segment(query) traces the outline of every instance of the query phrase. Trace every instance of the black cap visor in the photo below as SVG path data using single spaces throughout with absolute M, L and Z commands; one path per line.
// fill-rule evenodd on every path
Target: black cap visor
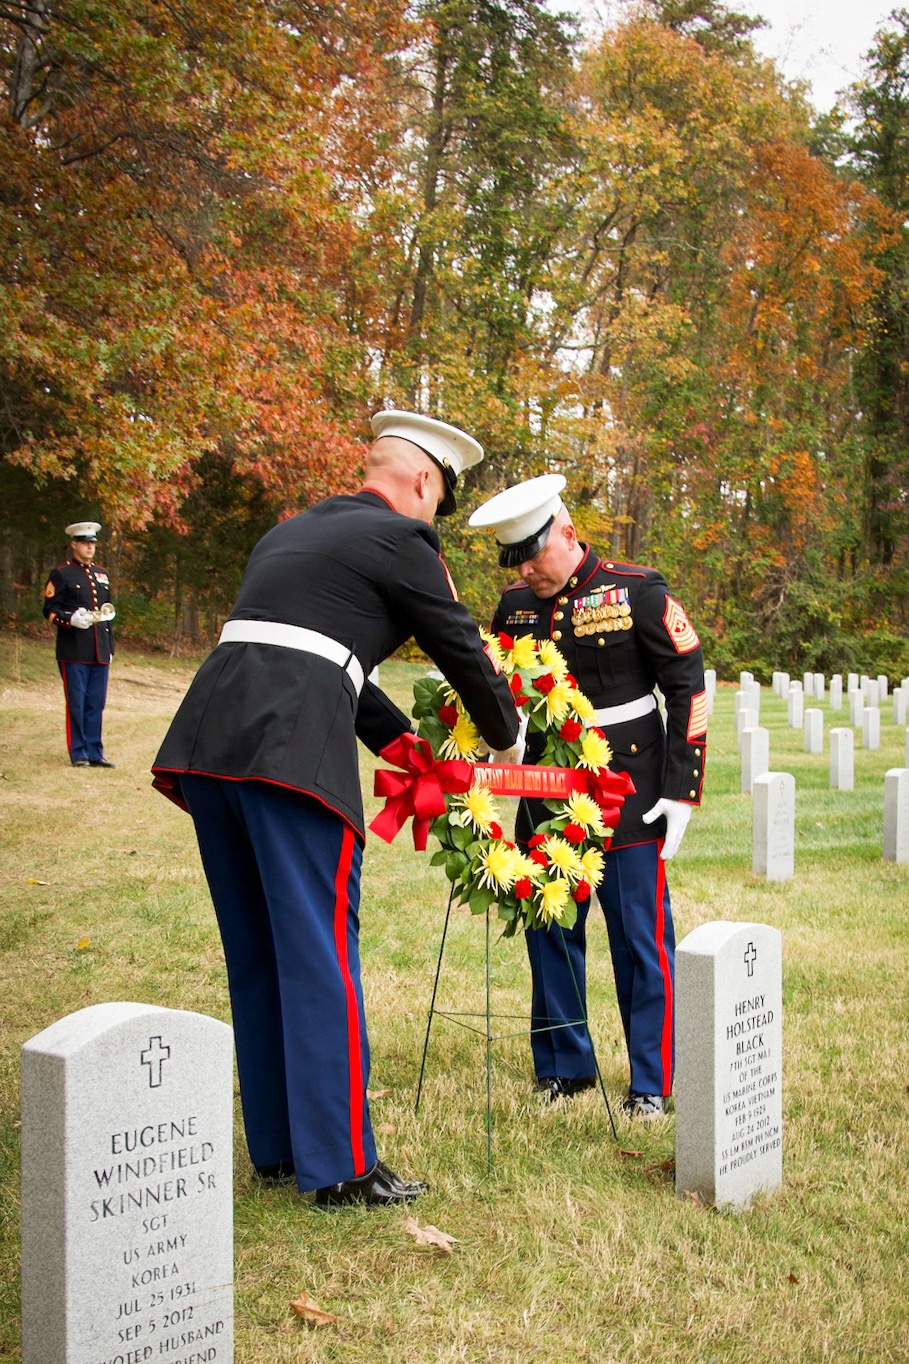
M 538 554 L 544 548 L 556 517 L 552 516 L 539 531 L 519 542 L 514 544 L 504 545 L 497 541 L 499 549 L 498 563 L 502 568 L 513 568 Z

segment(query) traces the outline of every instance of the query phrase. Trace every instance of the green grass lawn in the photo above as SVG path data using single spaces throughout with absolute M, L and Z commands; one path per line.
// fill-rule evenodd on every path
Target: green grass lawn
M 529 977 L 522 941 L 492 938 L 490 969 L 497 1032 L 515 1034 L 492 1044 L 493 1171 L 487 1169 L 485 1038 L 439 1016 L 433 1022 L 420 1111 L 414 1103 L 448 886 L 404 831 L 390 847 L 370 837 L 364 865 L 361 945 L 373 1061 L 373 1116 L 383 1156 L 396 1170 L 430 1180 L 432 1191 L 408 1211 L 457 1239 L 450 1255 L 415 1242 L 399 1209 L 316 1213 L 290 1189 L 266 1190 L 252 1182 L 237 1112 L 235 1153 L 236 1355 L 237 1364 L 536 1361 L 893 1361 L 909 1360 L 909 867 L 882 861 L 884 772 L 905 765 L 905 734 L 883 705 L 880 751 L 856 750 L 854 792 L 830 792 L 828 757 L 804 754 L 801 733 L 788 729 L 784 703 L 764 688 L 761 721 L 770 731 L 771 767 L 796 779 L 795 877 L 769 884 L 751 873 L 751 798 L 741 794 L 732 686 L 720 687 L 711 726 L 705 798 L 669 871 L 678 939 L 711 920 L 762 921 L 782 931 L 784 984 L 784 1183 L 744 1213 L 720 1213 L 674 1195 L 672 1115 L 643 1128 L 616 1114 L 617 1142 L 598 1093 L 550 1106 L 534 1094 L 526 1031 Z M 116 771 L 70 769 L 65 753 L 62 693 L 50 643 L 0 635 L 0 1018 L 0 1361 L 19 1361 L 18 1065 L 20 1044 L 63 1015 L 105 1000 L 135 1000 L 230 1018 L 220 944 L 188 817 L 151 790 L 148 767 L 194 668 L 164 657 L 121 652 L 113 664 L 104 738 Z M 591 915 L 589 1003 L 598 1058 L 615 1110 L 628 1080 L 602 919 Z M 455 912 L 442 966 L 438 1010 L 484 1011 L 486 974 L 484 921 Z M 382 685 L 407 708 L 418 667 L 395 662 L 382 668 Z M 340 1322 L 312 1330 L 288 1306 L 303 1290 Z M 831 713 L 824 701 L 825 726 L 848 724 L 848 710 Z M 364 752 L 361 778 L 371 793 L 373 760 Z

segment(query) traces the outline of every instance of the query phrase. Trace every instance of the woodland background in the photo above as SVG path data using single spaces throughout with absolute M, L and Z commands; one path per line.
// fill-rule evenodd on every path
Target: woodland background
M 467 604 L 485 621 L 500 587 L 488 540 L 468 533 L 464 510 L 505 484 L 549 469 L 565 472 L 581 531 L 605 554 L 659 565 L 687 607 L 720 676 L 785 667 L 909 674 L 909 11 L 895 9 L 866 58 L 863 79 L 823 118 L 751 45 L 754 21 L 712 0 L 643 0 L 597 38 L 582 38 L 573 19 L 529 0 L 0 0 L 0 612 L 10 629 L 38 630 L 45 573 L 63 555 L 65 523 L 93 516 L 106 526 L 98 557 L 113 573 L 121 636 L 181 652 L 206 646 L 230 608 L 249 549 L 275 519 L 356 484 L 371 412 L 384 405 L 411 406 L 465 426 L 483 440 L 488 456 L 461 494 L 462 513 L 440 526 L 445 554 Z

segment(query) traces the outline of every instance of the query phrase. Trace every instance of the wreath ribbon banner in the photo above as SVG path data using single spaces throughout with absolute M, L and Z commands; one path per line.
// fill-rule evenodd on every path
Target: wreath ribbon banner
M 464 793 L 473 785 L 485 787 L 494 795 L 545 799 L 565 797 L 578 790 L 592 796 L 602 811 L 605 824 L 616 825 L 625 798 L 636 791 L 628 773 L 548 766 L 506 765 L 435 759 L 428 741 L 406 733 L 382 750 L 381 757 L 403 770 L 378 769 L 375 775 L 374 794 L 385 798 L 386 804 L 369 825 L 370 830 L 390 844 L 409 818 L 413 818 L 414 849 L 425 852 L 430 821 L 446 811 L 445 794 Z

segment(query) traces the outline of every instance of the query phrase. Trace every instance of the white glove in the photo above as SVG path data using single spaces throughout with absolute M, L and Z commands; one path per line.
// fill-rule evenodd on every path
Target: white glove
M 665 798 L 661 798 L 650 810 L 641 816 L 644 823 L 652 823 L 662 815 L 666 817 L 666 834 L 660 856 L 663 861 L 671 860 L 678 850 L 691 816 L 692 806 L 682 802 Z
M 92 613 L 85 608 L 80 607 L 73 611 L 70 620 L 70 625 L 78 629 L 86 629 L 91 627 L 94 623 Z
M 491 761 L 499 765 L 508 764 L 521 765 L 526 747 L 526 735 L 529 717 L 527 714 L 522 714 L 518 734 L 514 745 L 506 750 L 491 753 Z

